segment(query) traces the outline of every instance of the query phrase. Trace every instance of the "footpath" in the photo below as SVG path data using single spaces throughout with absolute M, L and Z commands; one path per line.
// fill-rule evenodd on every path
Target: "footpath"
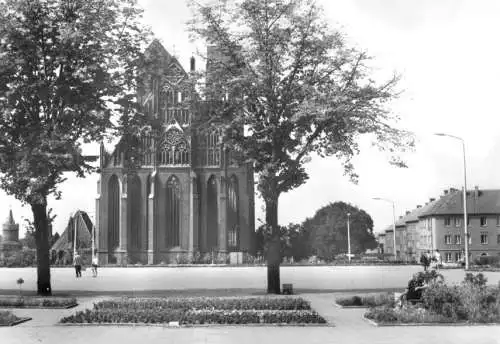
M 312 307 L 326 319 L 331 326 L 325 327 L 247 327 L 243 326 L 233 327 L 224 326 L 177 328 L 142 326 L 69 326 L 59 325 L 58 321 L 63 317 L 91 307 L 97 301 L 111 297 L 106 295 L 96 296 L 77 296 L 79 306 L 66 310 L 12 309 L 17 316 L 30 316 L 32 320 L 13 327 L 0 327 L 0 344 L 61 343 L 82 344 L 117 343 L 174 343 L 178 344 L 189 343 L 245 344 L 284 343 L 291 344 L 360 343 L 381 344 L 402 343 L 406 344 L 419 343 L 467 343 L 481 344 L 500 343 L 500 326 L 423 326 L 375 327 L 363 319 L 364 309 L 343 309 L 334 305 L 335 298 L 348 293 L 315 293 L 301 293 L 300 296 L 310 301 Z

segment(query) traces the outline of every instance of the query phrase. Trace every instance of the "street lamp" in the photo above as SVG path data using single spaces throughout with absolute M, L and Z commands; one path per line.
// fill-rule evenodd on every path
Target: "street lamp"
M 350 236 L 350 213 L 347 213 L 347 225 L 348 243 L 348 256 L 349 264 L 351 261 L 351 253 Z
M 463 203 L 464 223 L 465 245 L 465 267 L 466 271 L 469 267 L 468 246 L 468 241 L 467 214 L 467 201 L 466 197 L 467 191 L 466 165 L 465 145 L 465 141 L 461 138 L 456 136 L 444 133 L 435 133 L 436 136 L 440 136 L 452 138 L 461 141 L 462 145 L 463 155 L 463 168 L 464 180 Z
M 394 252 L 394 256 L 395 260 L 397 260 L 396 245 L 396 229 L 395 210 L 395 204 L 393 200 L 382 198 L 377 197 L 372 199 L 376 200 L 383 201 L 387 202 L 392 203 L 393 217 L 393 234 Z

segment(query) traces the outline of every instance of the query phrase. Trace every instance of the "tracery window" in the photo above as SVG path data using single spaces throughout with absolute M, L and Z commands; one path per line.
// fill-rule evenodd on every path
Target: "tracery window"
M 229 180 L 228 185 L 228 191 L 227 214 L 228 242 L 228 247 L 230 250 L 234 250 L 238 249 L 239 245 L 239 224 L 238 189 L 238 182 L 237 177 L 233 175 Z
M 199 165 L 204 166 L 212 166 L 216 167 L 220 166 L 221 162 L 221 149 L 220 134 L 216 129 L 211 132 L 200 135 L 200 144 L 198 149 L 199 155 Z
M 181 195 L 180 184 L 176 176 L 171 176 L 167 182 L 166 207 L 166 219 L 167 223 L 166 234 L 166 247 L 180 246 L 180 236 L 181 200 Z
M 176 128 L 170 128 L 163 136 L 159 146 L 158 159 L 160 165 L 186 165 L 190 164 L 190 154 L 189 150 L 188 143 L 183 133 L 180 129 Z

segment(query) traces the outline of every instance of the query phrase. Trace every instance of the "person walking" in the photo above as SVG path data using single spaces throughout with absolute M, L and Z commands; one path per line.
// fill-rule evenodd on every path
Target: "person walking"
M 82 268 L 82 258 L 77 251 L 76 254 L 74 258 L 74 264 L 76 276 L 76 278 L 78 278 L 82 276 L 81 272 Z
M 436 264 L 435 269 L 438 270 L 442 263 L 441 260 L 441 255 L 439 251 L 439 250 L 436 249 L 434 256 L 435 264 Z
M 98 260 L 97 254 L 96 256 L 95 253 L 92 259 L 92 271 L 93 277 L 97 277 Z
M 423 253 L 420 258 L 420 262 L 423 266 L 424 267 L 424 271 L 427 271 L 428 267 L 429 267 L 430 263 L 428 256 L 426 253 Z

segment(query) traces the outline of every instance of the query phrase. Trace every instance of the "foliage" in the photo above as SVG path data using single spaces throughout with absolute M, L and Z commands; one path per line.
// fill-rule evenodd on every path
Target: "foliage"
M 306 220 L 303 224 L 304 231 L 308 233 L 310 252 L 318 255 L 319 258 L 329 261 L 334 260 L 337 255 L 341 253 L 347 253 L 347 213 L 350 213 L 351 252 L 354 254 L 364 252 L 368 249 L 372 249 L 377 247 L 377 243 L 373 233 L 373 222 L 370 216 L 363 210 L 349 204 L 342 202 L 335 202 L 321 208 L 317 211 L 313 217 Z
M 329 26 L 321 9 L 311 0 L 240 0 L 235 2 L 204 5 L 192 0 L 193 18 L 190 27 L 193 38 L 208 42 L 211 46 L 207 59 L 208 71 L 198 77 L 205 80 L 199 87 L 201 97 L 208 101 L 208 110 L 202 120 L 207 128 L 214 126 L 222 129 L 224 146 L 241 162 L 250 163 L 259 175 L 257 188 L 264 201 L 266 210 L 266 223 L 272 235 L 271 247 L 268 251 L 268 292 L 280 293 L 279 277 L 280 251 L 278 217 L 278 202 L 280 195 L 304 184 L 308 178 L 305 165 L 313 155 L 337 157 L 343 164 L 345 172 L 355 182 L 357 177 L 351 160 L 359 151 L 358 137 L 365 134 L 371 135 L 376 146 L 393 154 L 412 145 L 407 133 L 394 128 L 396 118 L 387 109 L 386 104 L 395 97 L 396 75 L 379 84 L 371 79 L 368 66 L 369 56 L 348 46 L 342 34 Z M 401 160 L 396 158 L 392 161 L 401 166 Z
M 500 267 L 500 256 L 478 256 L 474 262 L 476 265 L 483 266 L 487 265 L 489 266 Z
M 378 323 L 406 323 L 404 324 L 413 323 L 451 323 L 453 320 L 438 314 L 433 313 L 421 307 L 409 305 L 403 308 L 383 307 L 371 308 L 365 315 L 366 318 L 373 320 Z
M 111 322 L 118 323 L 166 323 L 172 321 L 178 321 L 182 324 L 234 324 L 257 323 L 326 323 L 324 319 L 311 309 L 309 303 L 299 298 L 146 298 L 124 298 L 120 300 L 102 301 L 94 305 L 92 310 L 81 311 L 71 316 L 61 319 L 61 323 L 80 323 L 84 322 L 101 323 Z
M 391 306 L 395 306 L 394 293 L 383 293 L 385 294 L 368 295 L 364 296 L 360 296 L 356 295 L 351 297 L 347 297 L 341 298 L 336 299 L 336 303 L 342 306 L 354 306 L 375 307 L 384 305 Z
M 0 325 L 9 325 L 15 322 L 20 320 L 20 319 L 9 311 L 4 311 L 0 310 Z
M 38 274 L 37 289 L 40 294 L 51 294 L 49 244 L 48 231 L 51 219 L 47 212 L 48 196 L 54 196 L 57 200 L 62 196 L 57 186 L 64 181 L 64 172 L 74 172 L 80 177 L 97 169 L 92 164 L 93 158 L 82 155 L 82 144 L 103 140 L 110 130 L 122 131 L 120 125 L 128 122 L 137 115 L 135 100 L 136 77 L 140 66 L 142 45 L 146 38 L 144 29 L 139 20 L 141 15 L 135 0 L 6 0 L 0 2 L 0 130 L 0 186 L 6 193 L 31 206 L 36 230 L 36 244 L 38 252 Z M 118 126 L 113 126 L 112 117 L 117 119 Z
M 296 261 L 307 258 L 309 254 L 307 246 L 307 234 L 301 225 L 291 223 L 287 226 L 279 226 L 280 252 L 281 258 L 292 258 Z M 256 252 L 266 255 L 268 248 L 268 244 L 271 239 L 272 234 L 267 225 L 261 225 L 256 231 Z
M 469 284 L 475 287 L 482 288 L 480 287 L 485 287 L 487 283 L 487 278 L 481 273 L 474 275 L 471 273 L 466 273 L 465 277 L 464 278 L 464 282 L 465 284 Z
M 47 298 L 37 297 L 24 296 L 16 298 L 10 297 L 0 297 L 0 307 L 25 308 L 56 308 L 67 307 L 72 306 L 77 304 L 76 298 L 52 297 Z
M 7 267 L 30 267 L 36 265 L 36 254 L 35 250 L 31 249 L 23 249 L 19 251 L 7 252 L 4 253 L 4 259 L 0 258 L 0 266 Z
M 168 308 L 173 309 L 214 309 L 229 310 L 233 309 L 246 310 L 311 310 L 310 306 L 308 302 L 300 298 L 271 298 L 267 297 L 251 298 L 230 298 L 202 297 L 196 298 L 123 298 L 119 300 L 110 300 L 104 301 L 94 304 L 94 309 L 137 309 L 160 308 L 164 309 Z

